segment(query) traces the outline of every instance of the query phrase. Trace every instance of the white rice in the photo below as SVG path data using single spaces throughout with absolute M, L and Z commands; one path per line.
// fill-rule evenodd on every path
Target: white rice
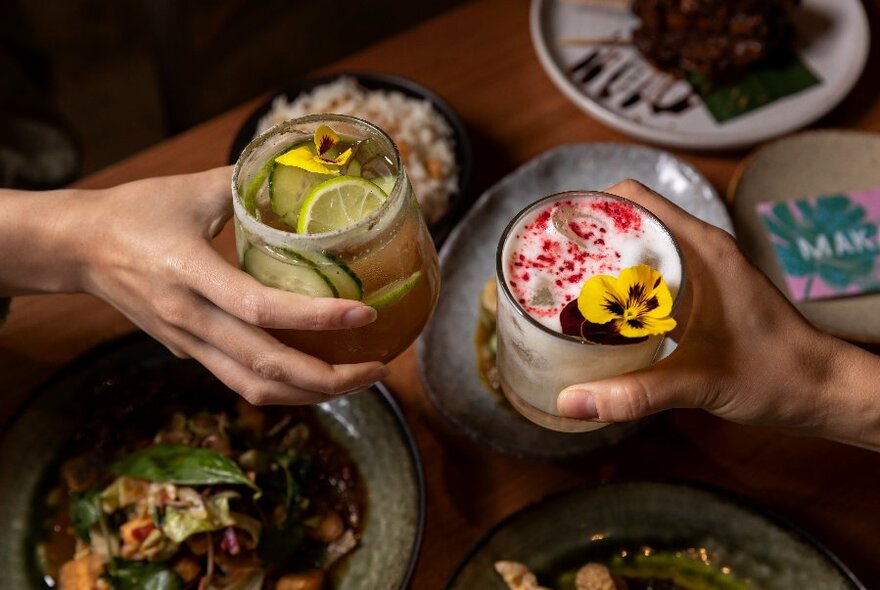
M 258 134 L 281 122 L 311 114 L 330 113 L 351 115 L 370 121 L 388 133 L 398 146 L 423 214 L 428 222 L 437 221 L 448 208 L 450 196 L 458 191 L 458 171 L 454 155 L 452 129 L 428 100 L 411 98 L 398 91 L 377 91 L 364 89 L 353 78 L 344 77 L 317 87 L 291 101 L 282 95 L 275 98 L 269 112 L 258 122 Z

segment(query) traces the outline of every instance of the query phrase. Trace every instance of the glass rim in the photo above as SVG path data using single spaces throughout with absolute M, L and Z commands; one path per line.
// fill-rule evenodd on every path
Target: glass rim
M 512 305 L 517 314 L 523 317 L 531 324 L 545 333 L 557 338 L 582 345 L 595 346 L 625 346 L 642 343 L 641 339 L 635 342 L 623 344 L 605 344 L 556 331 L 546 326 L 537 320 L 525 310 L 512 294 L 504 274 L 503 260 L 503 251 L 509 235 L 521 219 L 548 201 L 557 201 L 569 196 L 598 196 L 627 204 L 635 208 L 657 224 L 662 232 L 671 240 L 680 261 L 681 273 L 681 280 L 678 291 L 672 305 L 671 315 L 675 313 L 683 297 L 686 285 L 686 267 L 680 246 L 675 237 L 665 224 L 654 214 L 642 205 L 623 197 L 600 191 L 584 190 L 572 190 L 555 193 L 542 198 L 530 204 L 517 213 L 503 231 L 496 250 L 496 280 L 504 296 Z
M 400 152 L 396 144 L 388 134 L 373 123 L 357 117 L 341 114 L 325 113 L 323 114 L 312 114 L 280 122 L 252 139 L 242 151 L 237 159 L 232 172 L 231 183 L 235 218 L 247 227 L 248 231 L 262 237 L 269 236 L 274 240 L 283 241 L 293 240 L 307 242 L 316 242 L 346 235 L 353 231 L 374 225 L 400 197 L 404 191 L 403 187 L 408 181 Z M 321 233 L 305 234 L 274 228 L 259 220 L 245 207 L 238 183 L 244 160 L 258 148 L 263 146 L 270 137 L 281 134 L 299 125 L 336 121 L 364 128 L 370 133 L 374 133 L 388 142 L 392 150 L 393 159 L 397 170 L 394 186 L 378 209 L 356 223 L 343 228 Z

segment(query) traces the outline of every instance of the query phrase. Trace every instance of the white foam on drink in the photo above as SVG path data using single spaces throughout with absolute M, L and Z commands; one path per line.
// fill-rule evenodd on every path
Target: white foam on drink
M 559 315 L 565 306 L 579 295 L 582 286 L 590 277 L 600 274 L 617 276 L 622 269 L 640 264 L 651 266 L 662 274 L 675 300 L 681 284 L 682 270 L 680 257 L 673 240 L 656 219 L 625 201 L 594 194 L 566 194 L 554 201 L 546 202 L 524 216 L 508 235 L 503 251 L 505 281 L 521 307 L 540 323 L 557 332 L 562 331 Z

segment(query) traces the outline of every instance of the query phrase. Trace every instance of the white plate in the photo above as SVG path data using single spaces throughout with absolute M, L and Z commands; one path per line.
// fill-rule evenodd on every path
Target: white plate
M 451 234 L 441 250 L 440 257 L 443 288 L 433 318 L 418 341 L 417 354 L 422 380 L 429 397 L 441 413 L 464 432 L 498 450 L 516 455 L 544 459 L 568 459 L 617 442 L 639 429 L 639 423 L 616 425 L 583 434 L 560 433 L 544 429 L 526 420 L 486 388 L 479 378 L 474 334 L 478 324 L 479 296 L 486 280 L 494 276 L 496 247 L 504 228 L 519 211 L 541 197 L 566 190 L 601 190 L 625 178 L 633 178 L 656 190 L 696 216 L 732 233 L 732 225 L 722 201 L 708 182 L 696 169 L 665 152 L 651 148 L 607 143 L 566 145 L 544 153 L 505 177 L 484 193 Z M 663 351 L 664 356 L 674 349 L 671 342 Z
M 669 146 L 700 149 L 729 149 L 749 146 L 807 125 L 825 114 L 841 101 L 856 83 L 866 63 L 870 41 L 867 17 L 860 0 L 803 0 L 795 20 L 798 54 L 810 70 L 820 78 L 821 83 L 721 124 L 713 119 L 701 101 L 678 113 L 656 113 L 643 101 L 627 108 L 621 105 L 633 92 L 632 86 L 649 76 L 656 76 L 656 88 L 670 82 L 676 85 L 667 92 L 663 104 L 671 104 L 689 92 L 689 85 L 653 71 L 633 46 L 585 47 L 559 46 L 560 38 L 627 38 L 639 20 L 628 11 L 576 5 L 559 0 L 532 0 L 530 22 L 532 41 L 542 66 L 559 89 L 580 108 L 611 127 L 637 138 Z M 583 70 L 572 73 L 572 69 L 594 53 L 599 55 L 595 61 L 608 60 L 606 66 L 587 82 L 582 82 Z M 631 63 L 631 73 L 611 81 L 625 63 Z

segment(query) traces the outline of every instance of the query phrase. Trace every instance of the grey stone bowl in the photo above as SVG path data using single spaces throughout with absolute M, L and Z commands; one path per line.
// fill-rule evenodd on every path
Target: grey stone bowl
M 105 344 L 74 363 L 40 389 L 10 425 L 0 443 L 0 522 L 4 522 L 4 532 L 0 536 L 0 570 L 3 580 L 0 586 L 18 590 L 48 588 L 37 569 L 34 555 L 36 522 L 47 478 L 51 478 L 66 445 L 100 408 L 108 404 L 144 404 L 145 395 L 151 404 L 180 403 L 181 396 L 198 397 L 200 384 L 210 384 L 212 393 L 219 388 L 213 376 L 195 362 L 175 358 L 159 344 L 141 333 Z M 364 533 L 359 548 L 342 564 L 334 586 L 337 590 L 398 590 L 406 587 L 413 571 L 421 541 L 424 517 L 424 486 L 422 469 L 415 443 L 396 403 L 384 387 L 378 386 L 315 407 L 320 421 L 335 440 L 347 448 L 366 481 L 367 501 Z
M 487 533 L 470 551 L 447 582 L 446 590 L 506 590 L 506 585 L 494 571 L 493 564 L 500 559 L 526 563 L 544 585 L 553 583 L 553 573 L 602 558 L 621 549 L 637 550 L 644 546 L 672 551 L 704 547 L 718 565 L 730 567 L 733 575 L 757 590 L 863 590 L 864 586 L 829 552 L 800 530 L 747 501 L 713 489 L 686 483 L 634 482 L 577 488 L 549 497 L 508 517 Z
M 418 341 L 417 356 L 420 373 L 429 398 L 442 414 L 465 433 L 497 450 L 517 456 L 549 460 L 566 460 L 618 442 L 638 429 L 641 423 L 608 426 L 599 430 L 580 434 L 559 433 L 541 428 L 522 417 L 489 391 L 479 379 L 474 336 L 478 321 L 479 295 L 486 280 L 494 276 L 496 248 L 504 228 L 521 209 L 544 196 L 567 190 L 602 190 L 623 179 L 633 178 L 652 188 L 686 210 L 707 222 L 733 233 L 731 222 L 723 203 L 708 181 L 693 167 L 666 152 L 652 148 L 610 143 L 587 143 L 567 145 L 545 152 L 502 179 L 482 195 L 445 242 L 440 253 L 442 290 L 433 318 Z

